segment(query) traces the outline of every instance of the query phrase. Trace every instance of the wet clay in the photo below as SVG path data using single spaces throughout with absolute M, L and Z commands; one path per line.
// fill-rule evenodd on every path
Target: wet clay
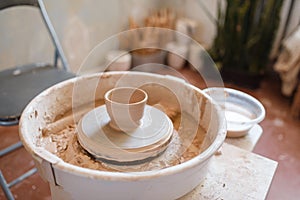
M 81 147 L 77 139 L 77 124 L 81 117 L 91 109 L 85 109 L 85 106 L 74 111 L 70 111 L 59 117 L 52 123 L 50 123 L 47 127 L 43 129 L 43 134 L 40 136 L 38 145 L 45 148 L 50 152 L 56 155 L 64 161 L 71 164 L 81 167 L 98 170 L 107 171 L 118 171 L 135 172 L 142 171 L 157 170 L 176 165 L 191 159 L 199 154 L 203 150 L 201 146 L 206 134 L 205 130 L 195 122 L 195 121 L 189 114 L 178 111 L 171 108 L 166 108 L 158 104 L 154 106 L 164 111 L 169 116 L 173 123 L 174 127 L 174 131 L 171 142 L 165 152 L 158 157 L 145 163 L 136 165 L 124 166 L 113 165 L 97 160 Z M 103 105 L 104 101 L 98 101 L 95 106 Z

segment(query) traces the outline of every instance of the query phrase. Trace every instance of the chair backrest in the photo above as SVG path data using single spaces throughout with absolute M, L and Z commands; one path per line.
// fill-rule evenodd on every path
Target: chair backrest
M 57 66 L 57 61 L 59 57 L 64 68 L 66 71 L 70 71 L 70 69 L 67 61 L 59 41 L 56 33 L 50 20 L 44 5 L 43 0 L 0 0 L 0 10 L 16 6 L 31 6 L 39 8 L 40 11 L 45 24 L 49 33 L 51 37 L 51 39 L 55 48 L 55 53 L 54 66 Z
M 0 10 L 11 7 L 16 6 L 20 6 L 25 5 L 38 7 L 38 1 L 36 0 L 1 0 L 0 3 Z

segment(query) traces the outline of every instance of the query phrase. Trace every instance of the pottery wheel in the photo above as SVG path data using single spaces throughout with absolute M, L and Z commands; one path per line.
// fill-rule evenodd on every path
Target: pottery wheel
M 146 105 L 143 118 L 141 120 L 141 125 L 133 131 L 129 132 L 118 131 L 110 127 L 109 122 L 110 122 L 110 118 L 107 113 L 105 104 L 104 105 L 90 111 L 81 119 L 78 125 L 78 139 L 82 147 L 90 153 L 96 158 L 109 161 L 120 162 L 130 162 L 146 160 L 157 156 L 165 150 L 170 142 L 173 132 L 173 124 L 166 114 L 158 109 L 151 106 Z

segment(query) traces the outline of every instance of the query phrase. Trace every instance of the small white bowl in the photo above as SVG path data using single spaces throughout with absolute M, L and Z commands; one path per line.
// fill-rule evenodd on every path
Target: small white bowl
M 227 123 L 227 137 L 240 137 L 246 135 L 251 128 L 256 124 L 261 122 L 265 116 L 265 110 L 262 104 L 258 100 L 251 96 L 243 92 L 236 90 L 228 88 L 215 87 L 213 88 L 207 88 L 203 90 L 206 93 L 212 97 L 224 110 Z
M 113 50 L 109 52 L 108 52 L 106 56 L 106 62 L 109 71 L 126 71 L 130 69 L 131 65 L 131 61 L 132 59 L 131 54 L 127 53 L 126 51 L 118 50 Z

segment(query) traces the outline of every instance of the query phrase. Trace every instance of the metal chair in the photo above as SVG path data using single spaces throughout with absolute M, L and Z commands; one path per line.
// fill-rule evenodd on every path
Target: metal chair
M 22 6 L 22 5 L 35 7 L 39 9 L 46 27 L 51 37 L 52 42 L 55 48 L 54 57 L 54 65 L 46 64 L 33 64 L 15 67 L 16 68 L 5 70 L 0 72 L 0 126 L 8 126 L 17 125 L 22 111 L 32 98 L 45 89 L 61 81 L 74 77 L 74 74 L 71 73 L 66 59 L 54 29 L 48 16 L 43 1 L 41 0 L 0 0 L 0 10 L 1 10 L 15 6 Z M 12 194 L 9 188 L 35 173 L 36 169 L 35 168 L 30 170 L 16 179 L 9 183 L 7 183 L 0 169 L 0 184 L 5 194 L 8 199 L 14 199 Z M 0 151 L 0 157 L 1 157 L 21 147 L 23 143 L 19 142 Z M 60 59 L 62 64 L 62 68 L 58 68 L 58 59 Z

